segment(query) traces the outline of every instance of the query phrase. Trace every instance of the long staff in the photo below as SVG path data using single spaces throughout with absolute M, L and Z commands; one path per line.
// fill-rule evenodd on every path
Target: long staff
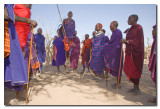
M 122 42 L 121 52 L 120 63 L 119 70 L 118 81 L 116 90 L 118 94 L 119 85 L 120 79 L 120 75 L 122 63 L 123 50 L 123 44 Z
M 31 52 L 32 46 L 33 32 L 33 25 L 32 27 L 31 33 L 31 37 L 30 46 L 29 57 L 28 70 L 28 81 L 27 85 L 26 98 L 26 105 L 28 102 L 28 90 L 29 78 L 30 68 L 30 64 L 31 58 L 30 60 L 31 56 Z

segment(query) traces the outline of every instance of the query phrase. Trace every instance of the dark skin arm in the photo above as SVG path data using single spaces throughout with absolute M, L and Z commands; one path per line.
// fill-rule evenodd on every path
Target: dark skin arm
M 15 17 L 15 21 L 19 22 L 23 22 L 31 24 L 34 28 L 35 27 L 37 26 L 37 22 L 36 21 L 25 18 L 17 16 L 16 14 Z M 7 8 L 5 6 L 4 13 L 4 20 L 7 21 L 11 21 L 10 17 L 9 19 Z

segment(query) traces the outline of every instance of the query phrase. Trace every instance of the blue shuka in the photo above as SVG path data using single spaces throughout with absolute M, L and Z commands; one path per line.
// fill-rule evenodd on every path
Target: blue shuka
M 45 37 L 41 34 L 37 33 L 36 35 L 35 33 L 35 41 L 36 45 L 37 55 L 38 58 L 40 63 L 46 62 L 45 61 L 46 54 L 45 47 Z
M 70 39 L 72 39 L 76 37 L 75 34 L 75 22 L 72 18 L 70 21 L 68 19 L 64 19 L 64 25 L 63 23 L 65 31 L 67 37 L 68 35 Z
M 27 72 L 26 72 L 27 70 L 25 64 L 24 56 L 23 55 L 20 45 L 17 33 L 16 34 L 16 29 L 14 23 L 13 24 L 14 20 L 14 16 L 13 5 L 11 4 L 5 4 L 4 7 L 6 7 L 8 12 L 9 17 L 11 20 L 12 21 L 8 21 L 8 25 L 10 41 L 10 55 L 4 59 L 4 84 L 5 86 L 10 88 L 14 90 L 23 90 L 23 88 L 24 84 L 28 83 Z
M 91 70 L 95 72 L 96 73 L 100 74 L 104 71 L 105 67 L 104 62 L 104 58 L 102 54 L 103 47 L 106 42 L 106 36 L 102 33 L 100 34 L 96 37 L 95 36 L 92 40 L 92 55 L 90 65 Z

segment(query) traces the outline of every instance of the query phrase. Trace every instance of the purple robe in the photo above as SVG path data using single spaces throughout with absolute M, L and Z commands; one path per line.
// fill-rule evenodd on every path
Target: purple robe
M 46 53 L 45 48 L 45 37 L 41 34 L 37 33 L 36 35 L 35 33 L 35 39 L 37 54 L 38 58 L 40 63 L 43 64 L 41 63 L 45 62 Z
M 5 87 L 12 88 L 10 89 L 17 90 L 23 90 L 23 88 L 24 84 L 28 83 L 28 79 L 26 69 L 25 62 L 21 47 L 19 42 L 18 35 L 17 35 L 15 26 L 13 22 L 14 22 L 14 16 L 13 5 L 11 4 L 5 4 L 6 8 L 7 8 L 9 17 L 11 20 L 12 21 L 8 21 L 8 25 L 10 41 L 10 51 L 11 51 L 9 56 L 4 59 L 4 83 Z
M 52 66 L 59 66 L 64 65 L 66 60 L 65 53 L 64 45 L 62 37 L 58 36 L 60 37 L 55 36 L 56 38 L 53 42 L 53 44 L 55 44 L 57 50 L 56 59 L 56 61 L 53 57 L 52 62 Z
M 149 66 L 148 64 L 149 69 L 151 72 L 151 79 L 154 80 L 152 81 L 156 83 L 156 40 L 157 36 L 154 36 L 154 40 L 152 45 L 151 52 L 149 59 Z
M 70 67 L 74 69 L 76 69 L 78 65 L 78 63 L 80 52 L 80 41 L 78 37 L 75 37 L 73 40 L 73 44 L 71 49 L 70 62 Z
M 103 73 L 103 72 L 105 68 L 104 61 L 104 57 L 102 53 L 103 47 L 106 42 L 106 36 L 102 33 L 96 37 L 93 37 L 92 42 L 92 55 L 90 65 L 91 70 L 95 72 L 96 73 L 100 74 Z
M 28 68 L 29 54 L 29 47 L 30 47 L 28 42 L 24 48 L 25 53 L 25 57 L 23 58 L 25 58 L 25 62 L 27 70 L 28 73 Z M 32 55 L 31 53 L 32 57 L 30 65 L 34 65 L 32 64 L 36 63 L 37 60 L 36 49 L 34 44 L 36 43 L 33 43 L 32 46 L 32 50 L 31 48 Z M 31 40 L 31 31 L 28 35 L 28 39 L 27 42 Z M 35 41 L 35 38 L 33 33 L 33 38 L 32 42 L 36 42 Z
M 104 42 L 109 43 L 109 39 L 108 36 L 104 36 L 106 37 L 106 41 Z
M 72 39 L 76 37 L 75 34 L 75 22 L 72 18 L 70 21 L 68 19 L 64 19 L 64 22 L 63 22 L 66 35 L 66 36 L 70 36 L 68 37 Z
M 114 30 L 111 36 L 109 43 L 107 43 L 104 45 L 103 52 L 105 63 L 106 68 L 110 69 L 109 72 L 114 76 L 118 77 L 119 73 L 120 61 L 121 53 L 122 43 L 120 41 L 122 38 L 122 33 L 119 29 L 115 29 L 117 30 Z M 123 54 L 122 54 L 121 69 L 120 76 L 122 75 L 123 61 Z

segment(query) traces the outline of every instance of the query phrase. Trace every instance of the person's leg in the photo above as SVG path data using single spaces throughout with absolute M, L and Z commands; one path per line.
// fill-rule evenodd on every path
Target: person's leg
M 76 73 L 77 73 L 77 70 L 76 72 L 77 68 L 73 68 L 73 72 Z
M 83 67 L 83 69 L 81 73 L 82 74 L 84 74 L 85 68 L 84 64 Z
M 98 76 L 97 73 L 93 71 L 93 72 L 96 78 Z
M 69 73 L 68 68 L 70 59 L 69 56 L 69 52 L 65 52 L 66 57 L 66 61 L 64 65 L 65 69 L 65 72 L 68 73 Z
M 22 92 L 23 91 L 17 91 L 16 94 L 16 98 L 19 102 L 21 100 Z
M 90 69 L 88 65 L 87 69 L 88 67 L 88 71 L 90 74 Z
M 108 81 L 108 69 L 106 68 L 105 75 L 106 85 L 107 87 Z
M 57 67 L 59 74 L 60 72 L 59 66 L 58 65 Z
M 129 82 L 130 81 L 133 83 L 134 87 L 131 89 L 127 91 L 129 92 L 134 92 L 135 91 L 135 85 L 134 78 L 129 78 Z
M 135 88 L 135 92 L 138 96 L 140 94 L 139 83 L 140 79 L 138 78 L 134 78 L 134 84 Z
M 40 63 L 40 69 L 42 73 L 42 71 L 43 63 Z
M 69 73 L 67 69 L 67 65 L 64 65 L 65 71 L 67 73 Z

